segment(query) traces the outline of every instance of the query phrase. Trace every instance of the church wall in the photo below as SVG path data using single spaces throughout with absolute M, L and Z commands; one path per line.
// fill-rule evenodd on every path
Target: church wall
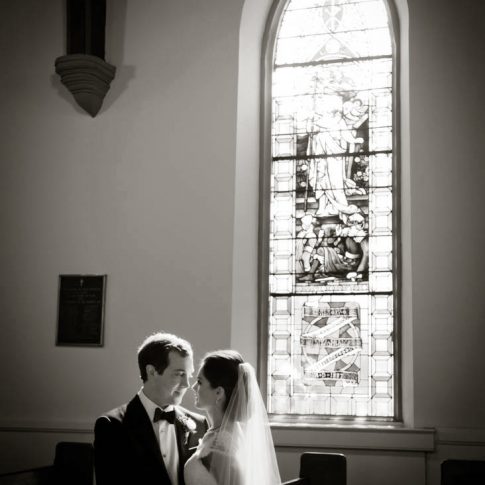
M 64 438 L 65 430 L 81 431 L 80 440 L 92 429 L 96 416 L 130 399 L 140 387 L 135 351 L 145 336 L 162 328 L 193 341 L 197 362 L 206 351 L 230 346 L 230 336 L 236 116 L 237 50 L 241 2 L 224 0 L 161 2 L 156 0 L 108 1 L 106 60 L 117 67 L 117 73 L 99 114 L 93 119 L 78 107 L 55 73 L 54 60 L 65 53 L 64 1 L 44 2 L 28 0 L 20 2 L 0 2 L 0 30 L 2 69 L 0 76 L 0 136 L 1 276 L 1 345 L 0 472 L 49 463 L 53 456 L 52 443 Z M 104 347 L 56 347 L 58 274 L 107 274 Z M 193 405 L 192 392 L 187 393 L 186 405 Z

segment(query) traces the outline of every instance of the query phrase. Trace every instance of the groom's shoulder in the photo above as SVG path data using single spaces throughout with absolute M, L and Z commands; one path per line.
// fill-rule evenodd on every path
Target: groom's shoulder
M 131 400 L 131 401 L 120 406 L 114 408 L 101 414 L 97 419 L 97 421 L 101 421 L 105 420 L 113 422 L 122 422 L 125 418 L 126 414 L 130 412 L 133 408 L 135 404 L 137 397 Z
M 96 420 L 96 424 L 105 422 L 109 422 L 114 423 L 123 421 L 126 414 L 127 404 L 114 408 L 101 414 Z

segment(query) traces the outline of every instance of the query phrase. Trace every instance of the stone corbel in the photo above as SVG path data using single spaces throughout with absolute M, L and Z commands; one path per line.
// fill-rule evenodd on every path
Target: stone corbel
M 105 38 L 106 0 L 66 0 L 67 18 L 67 55 L 58 57 L 55 62 L 56 73 L 61 77 L 61 81 L 72 94 L 78 105 L 93 117 L 97 115 L 102 105 L 104 98 L 110 87 L 110 83 L 114 79 L 116 68 L 105 61 Z

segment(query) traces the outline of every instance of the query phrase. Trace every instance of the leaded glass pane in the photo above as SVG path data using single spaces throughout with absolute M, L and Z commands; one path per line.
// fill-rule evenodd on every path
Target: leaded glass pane
M 387 11 L 383 0 L 292 0 L 287 5 L 282 18 L 275 48 L 272 94 L 272 146 L 269 283 L 270 293 L 268 409 L 275 414 L 393 417 L 394 412 L 393 229 L 392 46 Z
M 280 413 L 279 409 L 285 409 L 284 413 L 370 416 L 378 409 L 382 416 L 392 416 L 393 376 L 393 327 L 391 315 L 387 308 L 392 302 L 386 301 L 383 310 L 377 311 L 376 297 L 368 295 L 337 295 L 331 296 L 314 295 L 284 297 L 288 302 L 282 306 L 288 314 L 272 313 L 270 319 L 270 350 L 271 354 L 268 408 L 271 413 Z M 279 305 L 275 300 L 270 307 L 275 310 Z
M 391 44 L 386 11 L 382 1 L 378 0 L 366 2 L 342 1 L 315 2 L 311 5 L 296 1 L 290 2 L 293 8 L 287 8 L 281 23 L 276 54 L 276 65 L 282 64 L 326 60 L 349 59 L 372 56 L 391 55 Z

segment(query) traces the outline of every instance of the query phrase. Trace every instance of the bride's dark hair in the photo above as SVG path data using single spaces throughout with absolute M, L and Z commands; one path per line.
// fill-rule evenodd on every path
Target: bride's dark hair
M 241 363 L 245 363 L 242 357 L 237 351 L 231 350 L 217 350 L 209 353 L 205 355 L 202 361 L 201 366 L 202 373 L 209 382 L 212 388 L 221 387 L 224 389 L 226 398 L 225 407 L 226 409 L 238 380 L 238 368 Z

